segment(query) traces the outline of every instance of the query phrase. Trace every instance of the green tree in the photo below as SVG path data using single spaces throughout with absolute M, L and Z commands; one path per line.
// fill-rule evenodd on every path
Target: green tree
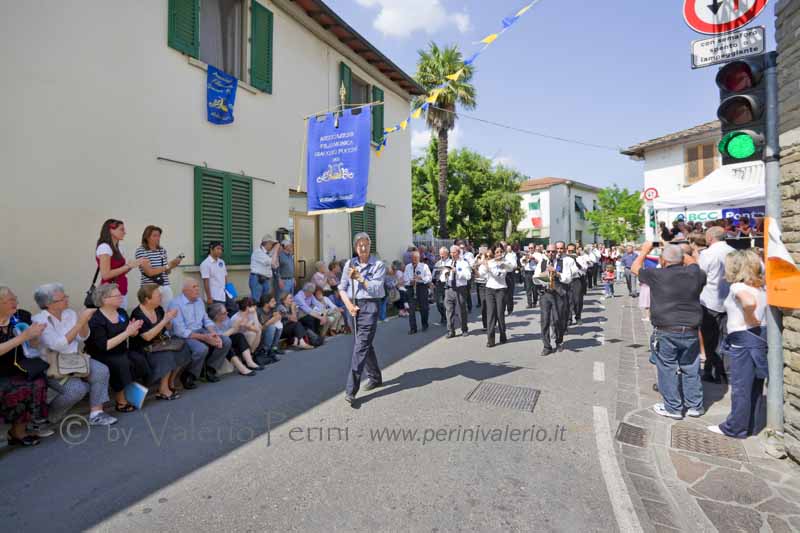
M 593 230 L 605 239 L 620 243 L 626 241 L 635 240 L 640 236 L 644 226 L 644 216 L 642 210 L 643 202 L 638 191 L 630 192 L 626 189 L 620 189 L 616 184 L 612 187 L 607 187 L 598 192 L 598 210 L 588 212 L 587 217 L 592 222 Z
M 446 82 L 447 84 L 436 100 L 428 109 L 426 115 L 427 125 L 435 134 L 437 140 L 438 182 L 437 192 L 438 212 L 438 237 L 448 238 L 449 234 L 447 221 L 448 185 L 448 134 L 455 126 L 457 117 L 456 112 L 457 103 L 466 109 L 474 109 L 476 102 L 476 90 L 470 82 L 474 71 L 473 66 L 464 66 L 462 55 L 457 46 L 446 46 L 442 48 L 431 41 L 427 50 L 419 50 L 416 80 L 428 92 Z M 457 80 L 447 80 L 447 76 L 455 73 L 463 68 L 463 75 Z
M 515 170 L 500 166 L 493 166 L 491 160 L 469 149 L 460 149 L 450 153 L 448 157 L 447 189 L 449 193 L 446 221 L 448 234 L 476 241 L 494 242 L 505 237 L 506 224 L 509 219 L 515 229 L 524 215 L 517 191 L 525 177 Z M 412 195 L 413 227 L 414 233 L 421 233 L 436 225 L 438 218 L 438 151 L 437 140 L 433 139 L 425 156 L 414 160 L 412 164 Z

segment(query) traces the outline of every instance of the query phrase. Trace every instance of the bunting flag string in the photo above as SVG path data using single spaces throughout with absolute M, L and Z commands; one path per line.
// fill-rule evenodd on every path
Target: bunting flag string
M 475 44 L 483 44 L 481 48 L 470 56 L 457 71 L 445 76 L 446 81 L 430 90 L 420 106 L 413 110 L 408 117 L 393 127 L 388 127 L 384 129 L 382 140 L 375 147 L 376 155 L 380 156 L 387 144 L 387 136 L 393 133 L 406 130 L 411 120 L 419 119 L 422 115 L 431 105 L 435 105 L 439 97 L 451 83 L 459 80 L 466 73 L 466 67 L 471 66 L 482 53 L 508 30 L 527 12 L 542 0 L 533 0 L 512 15 L 502 19 L 502 28 L 499 32 L 491 33 Z

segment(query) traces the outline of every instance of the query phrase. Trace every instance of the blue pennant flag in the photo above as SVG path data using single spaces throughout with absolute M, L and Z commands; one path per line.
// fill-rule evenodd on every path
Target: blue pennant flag
M 308 211 L 312 213 L 316 211 L 327 211 L 363 207 L 366 202 L 370 158 L 371 138 L 371 114 L 363 107 L 357 115 L 351 110 L 345 110 L 339 118 L 337 129 L 334 114 L 326 115 L 323 120 L 311 117 L 308 124 L 307 184 Z
M 468 66 L 472 64 L 477 58 L 479 56 L 480 52 L 476 52 L 469 58 L 465 61 L 464 60 L 464 65 Z
M 502 22 L 503 24 L 503 28 L 508 28 L 514 24 L 519 18 L 519 16 L 512 16 L 510 17 L 505 17 Z
M 231 76 L 211 65 L 208 65 L 207 82 L 207 115 L 208 121 L 214 124 L 231 124 L 234 120 L 234 109 L 236 93 L 238 85 L 238 81 L 235 77 Z

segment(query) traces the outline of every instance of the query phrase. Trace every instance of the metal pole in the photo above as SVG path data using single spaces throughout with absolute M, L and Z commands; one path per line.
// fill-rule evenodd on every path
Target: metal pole
M 778 112 L 777 52 L 773 51 L 766 55 L 765 79 L 767 96 L 766 119 L 765 175 L 766 195 L 766 216 L 772 218 L 771 223 L 779 223 L 781 215 L 780 171 L 779 160 L 780 156 Z M 779 449 L 778 453 L 782 453 L 784 424 L 783 397 L 783 374 L 784 364 L 781 326 L 782 322 L 781 310 L 771 306 L 767 317 L 768 366 L 769 370 L 767 397 L 767 425 L 769 432 L 769 444 Z

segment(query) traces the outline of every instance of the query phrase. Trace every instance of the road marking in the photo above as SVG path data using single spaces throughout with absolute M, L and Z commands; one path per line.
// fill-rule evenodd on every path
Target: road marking
M 594 405 L 594 429 L 601 468 L 619 530 L 623 533 L 643 532 L 642 528 L 622 476 L 615 454 L 610 430 L 608 412 L 604 407 Z
M 603 362 L 594 362 L 593 375 L 594 381 L 602 382 L 605 381 L 605 368 Z

